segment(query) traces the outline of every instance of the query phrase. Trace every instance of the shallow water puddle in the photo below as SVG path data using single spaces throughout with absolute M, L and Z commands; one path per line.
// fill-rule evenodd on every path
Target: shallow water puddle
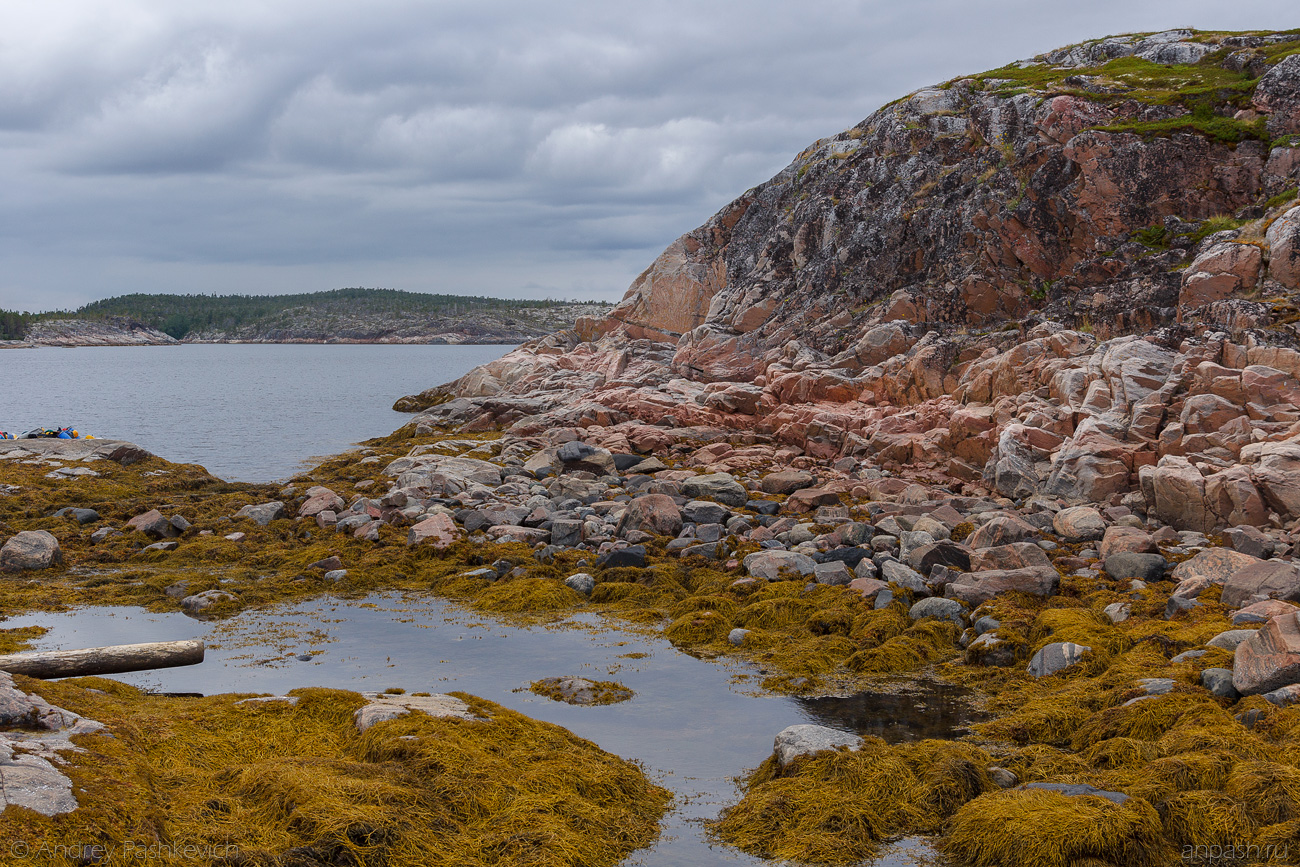
M 726 847 L 709 845 L 701 824 L 737 798 L 733 779 L 771 754 L 774 735 L 788 725 L 810 722 L 881 737 L 890 742 L 952 736 L 974 719 L 958 687 L 909 685 L 902 696 L 868 693 L 845 697 L 791 698 L 760 693 L 757 673 L 740 664 L 700 660 L 679 652 L 663 639 L 617 630 L 595 615 L 577 615 L 559 624 L 520 626 L 466 611 L 445 600 L 413 594 L 377 594 L 358 601 L 320 600 L 244 613 L 228 621 L 199 622 L 178 613 L 158 614 L 135 608 L 87 608 L 61 614 L 36 614 L 5 621 L 5 627 L 44 625 L 52 630 L 35 645 L 40 650 L 197 638 L 209 644 L 205 662 L 197 666 L 114 676 L 118 680 L 155 691 L 280 693 L 306 685 L 377 691 L 396 686 L 410 692 L 463 690 L 565 728 L 615 754 L 637 761 L 677 797 L 657 845 L 632 855 L 625 864 L 649 866 L 767 863 Z M 632 700 L 608 706 L 575 707 L 528 693 L 531 681 L 557 674 L 616 680 L 637 693 Z M 890 847 L 873 863 L 881 867 L 906 867 L 930 862 L 934 850 L 914 837 Z

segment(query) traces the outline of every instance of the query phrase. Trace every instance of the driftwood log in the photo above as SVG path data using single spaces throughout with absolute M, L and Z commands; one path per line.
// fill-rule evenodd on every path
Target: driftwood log
M 203 661 L 205 649 L 202 640 L 183 640 L 55 651 L 43 651 L 0 656 L 0 670 L 42 679 L 120 673 L 199 664 Z

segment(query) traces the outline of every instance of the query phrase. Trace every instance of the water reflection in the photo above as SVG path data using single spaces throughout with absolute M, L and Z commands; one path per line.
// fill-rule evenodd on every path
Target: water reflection
M 208 642 L 208 656 L 200 666 L 114 676 L 118 680 L 160 692 L 283 692 L 303 686 L 442 692 L 461 689 L 567 729 L 613 753 L 640 762 L 653 779 L 673 791 L 677 802 L 656 845 L 633 855 L 626 864 L 659 867 L 673 865 L 768 864 L 729 848 L 711 846 L 703 826 L 737 798 L 734 779 L 769 756 L 775 734 L 788 725 L 814 722 L 881 736 L 892 741 L 947 736 L 972 720 L 959 688 L 938 684 L 913 685 L 909 695 L 868 694 L 838 698 L 791 698 L 761 693 L 757 671 L 726 661 L 703 661 L 677 651 L 662 638 L 613 629 L 597 615 L 579 614 L 560 624 L 524 626 L 500 622 L 433 597 L 416 594 L 376 594 L 361 600 L 318 600 L 246 613 L 227 621 L 197 622 L 177 613 L 155 613 L 133 608 L 91 608 L 14 618 L 3 626 L 45 625 L 52 630 L 38 643 L 41 650 L 198 637 Z M 526 690 L 531 681 L 560 674 L 618 681 L 636 692 L 632 701 L 598 707 L 577 707 L 539 697 Z M 930 851 L 925 841 L 909 840 L 877 862 L 882 867 L 904 867 L 919 862 L 909 853 Z
M 876 736 L 891 744 L 934 738 L 953 738 L 969 733 L 968 726 L 987 718 L 971 706 L 971 692 L 963 687 L 935 681 L 922 681 L 897 684 L 898 692 L 866 692 L 845 696 L 799 697 L 795 699 L 810 719 L 821 724 L 864 735 Z

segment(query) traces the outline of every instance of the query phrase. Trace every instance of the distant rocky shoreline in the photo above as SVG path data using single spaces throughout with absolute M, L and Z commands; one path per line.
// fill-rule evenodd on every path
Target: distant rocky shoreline
M 608 308 L 598 304 L 574 303 L 522 311 L 492 311 L 433 318 L 402 314 L 358 315 L 342 320 L 306 315 L 291 321 L 192 332 L 178 339 L 131 316 L 110 316 L 94 319 L 79 318 L 45 319 L 34 322 L 22 340 L 0 340 L 0 348 L 123 346 L 170 346 L 186 344 L 369 344 L 394 345 L 518 345 L 573 326 L 579 318 L 602 315 Z

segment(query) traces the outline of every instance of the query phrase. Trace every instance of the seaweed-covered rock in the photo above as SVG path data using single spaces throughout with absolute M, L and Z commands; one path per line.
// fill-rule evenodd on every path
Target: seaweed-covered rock
M 843 748 L 856 749 L 863 743 L 860 736 L 823 726 L 808 724 L 801 724 L 787 727 L 777 734 L 774 743 L 774 752 L 778 765 L 784 769 L 798 758 L 824 751 L 834 751 Z
M 810 557 L 801 553 L 789 551 L 772 550 L 756 552 L 748 555 L 743 559 L 743 566 L 751 576 L 773 581 L 791 577 L 805 577 L 815 574 L 817 563 Z
M 17 533 L 10 537 L 0 549 L 0 569 L 29 571 L 45 569 L 57 564 L 62 560 L 62 553 L 57 537 L 45 530 L 30 530 Z
M 358 732 L 364 732 L 376 724 L 407 715 L 412 712 L 419 712 L 435 718 L 447 717 L 471 720 L 477 719 L 463 700 L 451 695 L 437 695 L 421 696 L 379 693 L 363 693 L 369 702 L 354 712 L 354 722 Z
M 1029 674 L 1039 678 L 1049 676 L 1064 670 L 1076 664 L 1092 651 L 1091 647 L 1068 642 L 1054 642 L 1043 647 L 1032 658 L 1027 669 Z
M 275 501 L 265 503 L 246 505 L 236 512 L 235 518 L 248 518 L 261 526 L 267 526 L 273 521 L 287 517 L 287 513 L 283 503 Z
M 533 683 L 530 688 L 533 693 L 573 705 L 588 706 L 611 704 L 628 700 L 633 697 L 633 691 L 624 686 L 613 682 L 595 681 L 573 676 L 545 677 Z

